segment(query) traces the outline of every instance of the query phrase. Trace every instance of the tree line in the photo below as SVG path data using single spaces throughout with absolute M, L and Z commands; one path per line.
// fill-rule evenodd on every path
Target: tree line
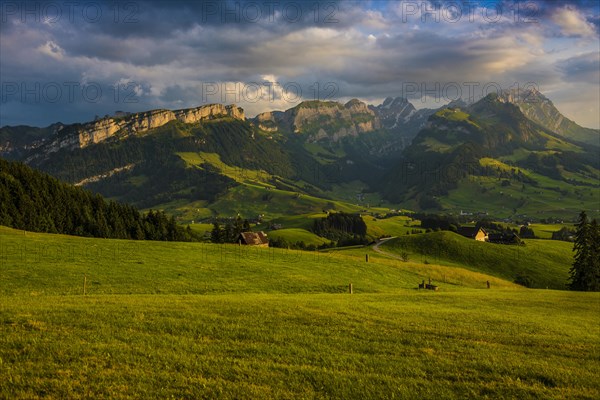
M 335 213 L 331 212 L 324 218 L 315 219 L 313 223 L 312 232 L 319 236 L 327 238 L 331 240 L 337 241 L 337 246 L 344 246 L 362 244 L 367 242 L 366 236 L 367 232 L 367 228 L 366 224 L 360 215 L 341 212 Z
M 0 225 L 29 231 L 91 237 L 123 239 L 178 241 L 188 241 L 195 240 L 196 236 L 189 227 L 185 229 L 177 225 L 175 219 L 160 211 L 150 211 L 144 214 L 132 206 L 107 200 L 82 188 L 69 185 L 20 163 L 0 159 Z
M 575 252 L 573 265 L 570 270 L 570 277 L 569 288 L 572 290 L 585 291 L 600 291 L 600 228 L 595 218 L 591 223 L 583 210 L 579 216 L 575 234 L 573 251 Z
M 250 223 L 247 219 L 243 220 L 239 215 L 235 220 L 230 220 L 225 223 L 222 227 L 218 221 L 213 222 L 213 227 L 211 231 L 211 243 L 236 243 L 241 232 L 247 232 L 251 231 Z

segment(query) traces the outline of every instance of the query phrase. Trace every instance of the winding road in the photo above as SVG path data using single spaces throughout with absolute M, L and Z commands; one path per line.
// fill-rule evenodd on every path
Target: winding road
M 380 249 L 379 248 L 380 245 L 392 239 L 396 238 L 396 235 L 392 237 L 382 239 L 372 246 L 373 250 L 376 252 L 395 259 L 402 260 L 402 258 L 398 255 L 387 252 Z

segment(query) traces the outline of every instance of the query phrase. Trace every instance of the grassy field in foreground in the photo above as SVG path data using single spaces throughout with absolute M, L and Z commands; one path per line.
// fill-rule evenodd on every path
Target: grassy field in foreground
M 497 398 L 598 398 L 600 394 L 600 294 L 525 289 L 500 278 L 459 267 L 398 261 L 364 248 L 317 253 L 191 243 L 140 242 L 80 238 L 24 232 L 0 227 L 0 399 L 76 399 L 81 398 L 266 399 Z M 429 277 L 440 283 L 440 292 L 416 290 L 416 283 Z M 492 290 L 484 289 L 486 279 L 492 281 Z M 354 294 L 348 294 L 347 283 L 354 284 Z M 82 293 L 85 275 L 87 296 Z
M 551 291 L 474 291 L 439 293 L 406 290 L 393 294 L 294 294 L 240 294 L 199 296 L 151 295 L 0 297 L 0 398 L 195 398 L 290 398 L 342 398 L 346 399 L 419 398 L 598 398 L 600 394 L 600 357 L 598 295 Z

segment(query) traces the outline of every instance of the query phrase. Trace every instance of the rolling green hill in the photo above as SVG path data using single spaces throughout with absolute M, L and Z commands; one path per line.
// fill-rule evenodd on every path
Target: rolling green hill
M 371 216 L 364 216 L 363 218 L 367 226 L 367 234 L 376 238 L 383 236 L 397 236 L 404 235 L 408 232 L 412 232 L 414 230 L 421 231 L 419 221 L 415 221 L 411 218 L 406 216 L 397 216 L 379 219 Z
M 511 281 L 515 280 L 519 276 L 525 276 L 530 278 L 532 282 L 532 287 L 541 288 L 565 289 L 568 278 L 568 272 L 573 262 L 572 247 L 571 243 L 547 240 L 526 240 L 524 246 L 505 245 L 480 242 L 466 238 L 451 232 L 434 232 L 425 234 L 402 236 L 382 244 L 381 249 L 397 254 L 408 253 L 410 259 L 452 266 L 459 266 L 470 270 L 492 275 Z
M 2 262 L 0 295 L 73 295 L 82 293 L 83 276 L 88 276 L 88 294 L 198 294 L 243 292 L 250 293 L 344 293 L 349 282 L 354 282 L 357 292 L 376 293 L 412 288 L 432 271 L 438 271 L 434 265 L 417 271 L 414 264 L 402 264 L 380 257 L 365 268 L 364 258 L 342 252 L 307 252 L 273 248 L 257 248 L 234 245 L 219 245 L 200 243 L 130 241 L 84 238 L 26 232 L 0 227 Z M 457 267 L 457 286 L 477 288 L 492 277 Z M 514 284 L 496 279 L 499 286 L 515 288 Z
M 276 230 L 269 232 L 269 237 L 272 238 L 282 239 L 290 243 L 294 243 L 298 241 L 304 242 L 307 245 L 313 245 L 318 246 L 329 242 L 330 241 L 317 235 L 307 230 L 298 228 L 286 228 L 282 229 Z

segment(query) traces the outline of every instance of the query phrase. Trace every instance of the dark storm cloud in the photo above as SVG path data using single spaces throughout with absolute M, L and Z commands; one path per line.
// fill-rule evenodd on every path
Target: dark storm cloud
M 568 81 L 591 82 L 596 82 L 600 81 L 600 53 L 588 53 L 557 62 L 558 69 L 562 72 L 565 80 Z
M 180 1 L 143 1 L 109 2 L 100 2 L 104 18 L 99 19 L 98 23 L 87 24 L 84 18 L 78 18 L 82 28 L 91 33 L 103 32 L 117 38 L 169 38 L 177 32 L 185 31 L 196 26 L 228 28 L 234 27 L 239 30 L 252 31 L 259 29 L 276 33 L 302 29 L 313 26 L 326 26 L 340 23 L 338 17 L 343 9 L 348 9 L 353 2 L 340 3 L 333 0 L 295 1 L 287 0 L 265 1 L 229 0 Z
M 409 3 L 428 10 L 434 3 L 423 2 L 343 1 L 286 1 L 260 2 L 230 0 L 226 2 L 158 1 L 100 2 L 101 16 L 94 22 L 92 10 L 82 14 L 84 4 L 71 16 L 64 13 L 60 21 L 28 16 L 23 23 L 21 14 L 3 6 L 0 30 L 1 79 L 3 83 L 24 83 L 28 89 L 36 84 L 76 82 L 83 88 L 96 84 L 103 89 L 103 97 L 96 102 L 43 101 L 34 102 L 29 95 L 21 104 L 19 94 L 3 100 L 0 123 L 27 122 L 26 115 L 18 106 L 35 108 L 37 115 L 66 121 L 85 120 L 96 114 L 110 113 L 117 109 L 138 110 L 146 108 L 195 106 L 204 102 L 202 90 L 207 84 L 224 83 L 240 84 L 274 82 L 281 85 L 298 84 L 305 99 L 323 98 L 323 85 L 334 82 L 339 98 L 379 98 L 400 93 L 408 81 L 432 87 L 450 82 L 497 81 L 507 85 L 532 81 L 555 87 L 569 80 L 595 79 L 592 61 L 580 55 L 590 53 L 597 40 L 597 6 L 592 2 L 549 3 L 539 2 L 498 2 L 468 3 L 477 8 L 472 21 L 465 17 L 456 22 L 421 20 L 421 15 L 402 15 Z M 492 24 L 482 13 L 498 4 L 506 11 L 525 4 L 535 5 L 536 23 L 522 23 L 503 11 L 503 18 Z M 293 106 L 284 101 L 286 91 L 278 91 L 270 101 L 242 104 L 250 115 L 263 110 Z M 125 104 L 123 98 L 132 94 L 136 102 Z M 436 2 L 441 9 L 457 2 Z M 39 2 L 40 6 L 65 3 Z M 598 86 L 597 82 L 590 82 L 590 90 Z M 111 93 L 119 87 L 117 99 Z M 558 38 L 569 42 L 554 42 Z

